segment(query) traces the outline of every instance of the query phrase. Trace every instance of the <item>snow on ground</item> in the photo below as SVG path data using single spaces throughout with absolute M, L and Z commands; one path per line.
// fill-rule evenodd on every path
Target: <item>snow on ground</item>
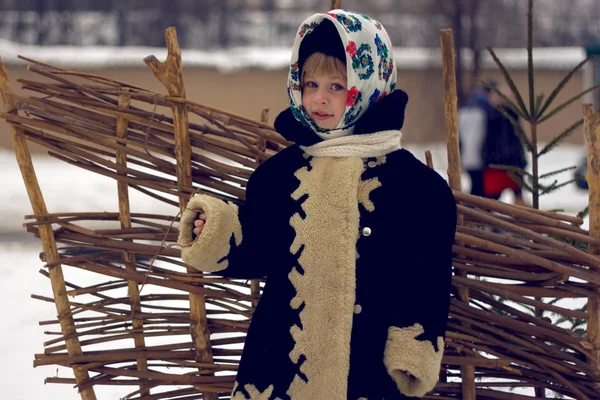
M 3 399 L 14 400 L 23 400 L 35 398 L 74 400 L 80 398 L 71 385 L 44 385 L 44 378 L 49 376 L 72 377 L 69 370 L 52 367 L 32 367 L 34 355 L 43 351 L 43 342 L 52 338 L 43 334 L 45 330 L 55 330 L 55 326 L 38 326 L 38 321 L 54 319 L 55 311 L 53 304 L 31 299 L 30 295 L 35 294 L 52 297 L 49 281 L 37 271 L 43 266 L 38 256 L 42 248 L 38 241 L 23 233 L 21 226 L 24 216 L 32 212 L 13 152 L 0 149 L 0 293 L 3 315 L 3 328 L 0 332 L 0 360 L 0 383 Z M 34 164 L 49 212 L 104 211 L 117 211 L 116 184 L 113 180 L 84 171 L 43 155 L 35 155 Z M 575 214 L 585 208 L 588 194 L 572 185 L 541 199 L 541 209 L 561 208 L 570 214 Z M 565 145 L 542 159 L 540 168 L 542 173 L 576 164 L 583 155 L 582 146 Z M 423 161 L 425 150 L 432 150 L 434 166 L 445 177 L 446 163 L 445 147 L 441 144 L 413 146 L 409 144 L 405 146 Z M 173 208 L 166 206 L 157 207 L 156 202 L 132 190 L 131 201 L 133 212 L 173 213 Z M 96 391 L 99 399 L 116 399 L 134 390 L 132 387 L 98 387 Z M 567 172 L 559 177 L 562 182 L 569 179 L 573 173 Z M 463 188 L 468 189 L 469 181 L 465 176 Z M 510 202 L 510 196 L 506 195 L 502 198 Z

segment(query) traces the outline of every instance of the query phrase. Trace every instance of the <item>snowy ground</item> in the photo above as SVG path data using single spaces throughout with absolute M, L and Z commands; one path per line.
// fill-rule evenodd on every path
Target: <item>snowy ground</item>
M 70 385 L 44 385 L 44 377 L 57 375 L 56 367 L 32 368 L 33 354 L 43 352 L 43 342 L 49 338 L 43 333 L 46 328 L 38 325 L 38 321 L 54 319 L 55 312 L 54 305 L 31 299 L 30 294 L 51 296 L 49 281 L 37 272 L 43 266 L 38 257 L 42 245 L 22 231 L 23 215 L 30 214 L 31 210 L 24 186 L 13 153 L 0 150 L 0 278 L 0 302 L 4 316 L 4 325 L 0 333 L 0 360 L 0 386 L 2 390 L 2 399 L 19 400 L 38 398 L 67 400 L 81 398 Z M 117 211 L 116 184 L 112 180 L 83 171 L 45 156 L 35 156 L 34 163 L 49 212 L 104 211 Z M 572 185 L 541 199 L 541 209 L 563 209 L 570 214 L 575 214 L 585 208 L 588 194 Z M 582 146 L 563 146 L 541 160 L 542 173 L 576 164 L 583 154 Z M 419 159 L 424 159 L 424 150 L 432 150 L 434 166 L 445 177 L 446 161 L 445 151 L 442 145 L 414 146 L 406 145 Z M 136 193 L 131 193 L 131 201 L 136 212 L 172 212 L 171 208 L 155 209 L 155 203 Z M 96 391 L 99 399 L 116 399 L 134 389 L 124 388 L 98 387 Z M 572 173 L 568 172 L 559 176 L 560 182 L 571 178 Z M 58 370 L 59 377 L 71 377 L 68 370 Z M 468 179 L 464 178 L 464 186 L 468 189 Z M 510 201 L 510 196 L 505 196 L 505 200 Z

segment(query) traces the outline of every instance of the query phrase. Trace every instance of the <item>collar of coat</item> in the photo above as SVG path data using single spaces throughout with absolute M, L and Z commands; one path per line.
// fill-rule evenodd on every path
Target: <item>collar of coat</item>
M 383 131 L 399 130 L 403 127 L 405 109 L 408 101 L 408 95 L 400 89 L 397 89 L 381 99 L 370 107 L 365 113 L 356 123 L 353 135 L 366 134 L 370 134 Z M 294 118 L 290 107 L 279 114 L 275 121 L 274 125 L 277 132 L 281 134 L 287 140 L 302 146 L 310 146 L 323 141 L 315 132 L 304 126 Z

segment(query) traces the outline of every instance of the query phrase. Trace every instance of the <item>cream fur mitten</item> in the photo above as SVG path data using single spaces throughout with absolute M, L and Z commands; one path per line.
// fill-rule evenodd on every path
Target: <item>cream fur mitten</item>
M 240 245 L 242 240 L 242 233 L 238 215 L 238 206 L 207 195 L 199 195 L 192 198 L 188 204 L 181 219 L 178 243 L 182 248 L 182 258 L 184 262 L 202 271 L 213 272 L 224 270 L 228 265 L 227 255 L 230 251 L 230 239 L 234 234 L 236 247 Z M 193 236 L 194 223 L 201 211 L 205 212 L 207 218 L 202 231 L 194 240 Z
M 388 372 L 395 382 L 400 392 L 408 397 L 421 397 L 433 390 L 437 382 L 444 348 L 444 342 L 442 337 L 437 338 L 438 351 L 436 352 L 431 342 L 427 340 L 422 341 L 415 339 L 425 331 L 419 323 L 407 328 L 390 327 L 388 331 L 388 337 L 384 353 L 384 363 Z M 407 371 L 411 377 L 402 371 Z

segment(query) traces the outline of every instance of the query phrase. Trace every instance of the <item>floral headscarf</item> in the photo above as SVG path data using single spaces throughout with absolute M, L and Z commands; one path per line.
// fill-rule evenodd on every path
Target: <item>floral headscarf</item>
M 386 31 L 380 23 L 365 15 L 350 11 L 342 10 L 333 10 L 326 13 L 319 13 L 310 17 L 303 22 L 298 30 L 292 52 L 292 60 L 289 73 L 288 84 L 288 91 L 292 112 L 295 118 L 305 126 L 311 129 L 319 136 L 325 140 L 352 134 L 356 121 L 366 112 L 369 107 L 383 97 L 395 90 L 396 86 L 396 70 L 393 59 L 391 43 Z M 299 58 L 299 52 L 302 41 L 325 19 L 330 20 L 335 26 L 345 48 L 347 75 L 347 101 L 345 113 L 336 128 L 332 130 L 326 130 L 318 127 L 308 116 L 306 111 L 302 105 L 302 97 L 300 83 Z

